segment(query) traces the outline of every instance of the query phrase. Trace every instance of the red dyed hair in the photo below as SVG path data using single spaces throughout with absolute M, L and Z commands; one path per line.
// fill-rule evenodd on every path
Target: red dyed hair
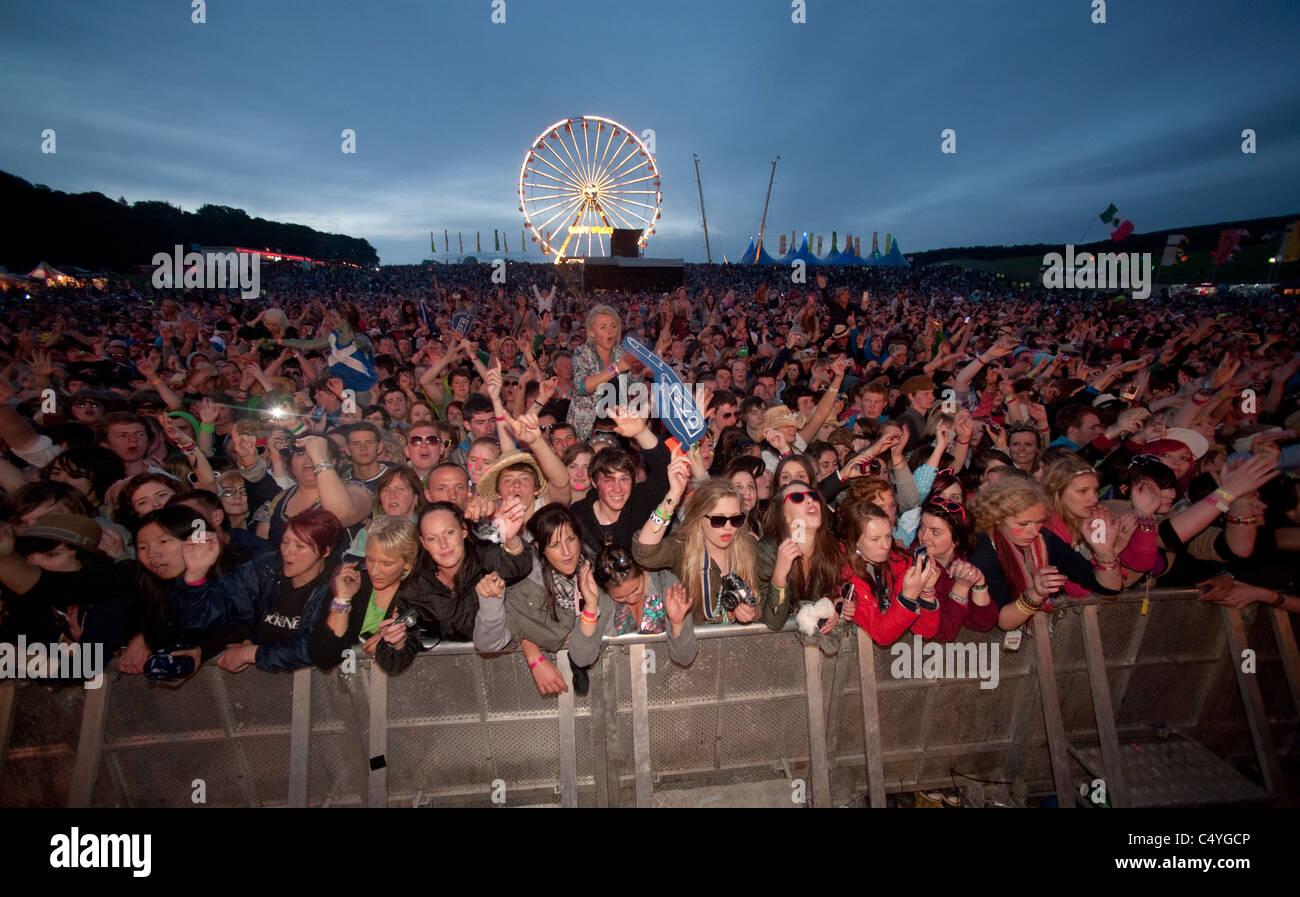
M 343 527 L 339 519 L 331 512 L 322 508 L 314 508 L 302 512 L 291 519 L 288 526 L 298 537 L 312 544 L 320 556 L 328 557 L 338 546 Z

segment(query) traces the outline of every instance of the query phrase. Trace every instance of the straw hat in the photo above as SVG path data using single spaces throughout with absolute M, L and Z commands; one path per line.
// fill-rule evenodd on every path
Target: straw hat
M 484 472 L 477 486 L 477 494 L 494 500 L 500 497 L 497 491 L 497 482 L 501 473 L 508 468 L 520 464 L 527 464 L 534 472 L 538 483 L 537 495 L 542 495 L 549 487 L 549 483 L 538 462 L 531 453 L 517 450 L 503 455 Z

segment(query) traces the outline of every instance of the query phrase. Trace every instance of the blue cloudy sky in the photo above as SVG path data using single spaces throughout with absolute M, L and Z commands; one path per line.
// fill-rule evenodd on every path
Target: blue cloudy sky
M 189 0 L 4 2 L 0 14 L 7 37 L 0 47 L 0 169 L 57 189 L 169 201 L 191 210 L 206 202 L 241 207 L 253 214 L 368 238 L 386 264 L 426 258 L 429 230 L 471 233 L 496 227 L 521 231 L 514 188 L 526 146 L 551 121 L 587 112 L 653 131 L 663 180 L 663 220 L 647 254 L 704 260 L 692 152 L 700 156 L 713 250 L 735 258 L 758 229 L 771 159 L 780 154 L 769 214 L 769 246 L 790 230 L 898 233 L 904 251 L 983 243 L 1066 242 L 1103 234 L 1095 215 L 1112 201 L 1142 230 L 1300 211 L 1300 136 L 1295 59 L 1300 8 L 1294 0 L 1110 0 L 1104 25 L 1091 23 L 1091 0 L 963 0 L 945 3 L 806 0 L 806 24 L 792 24 L 790 0 L 665 0 L 645 3 L 506 0 L 506 23 L 492 24 L 492 0 L 207 1 L 206 24 L 192 24 Z M 940 153 L 940 132 L 956 130 L 957 154 Z M 356 130 L 357 154 L 341 153 L 340 131 Z M 1241 153 L 1242 129 L 1257 131 L 1258 153 Z M 57 154 L 39 152 L 44 128 L 57 132 Z

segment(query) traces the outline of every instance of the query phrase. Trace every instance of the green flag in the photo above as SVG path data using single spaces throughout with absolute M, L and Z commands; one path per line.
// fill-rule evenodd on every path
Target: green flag
M 1116 206 L 1113 203 L 1108 205 L 1107 209 L 1098 216 L 1103 223 L 1111 223 L 1115 216 L 1118 210 Z

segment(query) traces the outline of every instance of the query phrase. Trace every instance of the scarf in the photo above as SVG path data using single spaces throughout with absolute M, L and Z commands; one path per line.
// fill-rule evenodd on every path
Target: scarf
M 1048 556 L 1045 541 L 1041 532 L 1030 545 L 1023 549 L 1013 545 L 1003 535 L 999 528 L 994 528 L 994 539 L 997 556 L 1010 587 L 1012 602 L 1029 590 L 1032 581 L 1031 572 L 1039 570 L 1048 565 Z M 1044 610 L 1050 610 L 1051 602 L 1050 597 L 1044 604 Z

